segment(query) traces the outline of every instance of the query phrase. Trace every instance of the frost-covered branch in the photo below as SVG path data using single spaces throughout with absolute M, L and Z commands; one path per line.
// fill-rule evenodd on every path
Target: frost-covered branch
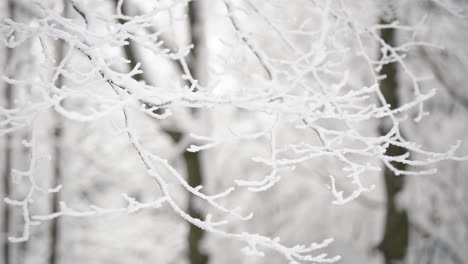
M 34 170 L 39 159 L 34 151 L 35 139 L 31 143 L 31 163 L 28 171 L 15 170 L 14 175 L 28 179 L 29 191 L 23 200 L 6 199 L 7 203 L 22 210 L 25 224 L 23 234 L 11 241 L 28 240 L 30 226 L 62 216 L 88 217 L 113 213 L 133 212 L 167 206 L 188 223 L 219 236 L 244 242 L 247 246 L 243 252 L 250 255 L 262 255 L 265 249 L 275 250 L 292 263 L 312 262 L 331 263 L 340 259 L 314 253 L 328 245 L 331 240 L 308 246 L 284 246 L 279 240 L 256 234 L 228 232 L 226 227 L 233 221 L 247 221 L 253 219 L 253 214 L 245 214 L 224 204 L 225 199 L 245 190 L 257 193 L 266 192 L 288 180 L 284 175 L 312 162 L 327 159 L 333 161 L 339 169 L 328 174 L 329 188 L 336 204 L 345 204 L 374 189 L 374 185 L 367 186 L 363 180 L 364 176 L 382 171 L 381 163 L 397 175 L 421 175 L 435 172 L 429 165 L 445 160 L 467 160 L 454 154 L 461 144 L 455 144 L 443 153 L 431 152 L 405 138 L 400 131 L 401 124 L 417 110 L 416 122 L 425 116 L 424 103 L 434 95 L 434 91 L 424 92 L 420 89 L 421 78 L 409 68 L 405 60 L 414 47 L 432 45 L 417 39 L 394 47 L 388 43 L 376 32 L 384 28 L 412 32 L 416 27 L 397 23 L 366 25 L 359 20 L 342 1 L 309 1 L 304 8 L 309 12 L 306 18 L 297 20 L 271 15 L 272 3 L 247 0 L 236 2 L 224 0 L 222 9 L 228 12 L 223 18 L 243 44 L 237 47 L 239 41 L 236 37 L 221 41 L 231 52 L 240 52 L 260 65 L 266 78 L 261 78 L 229 54 L 222 54 L 216 60 L 206 58 L 210 72 L 207 82 L 200 83 L 189 58 L 194 50 L 193 43 L 170 45 L 178 42 L 167 35 L 165 31 L 177 29 L 158 25 L 159 17 L 184 9 L 189 1 L 174 1 L 170 4 L 154 3 L 151 8 L 136 8 L 136 14 L 123 13 L 124 0 L 113 1 L 111 9 L 94 10 L 82 0 L 68 0 L 76 14 L 75 18 L 65 18 L 47 1 L 30 1 L 38 9 L 33 23 L 5 19 L 0 25 L 0 39 L 3 46 L 16 49 L 28 42 L 34 43 L 33 57 L 36 65 L 31 75 L 23 78 L 1 75 L 1 81 L 30 89 L 27 99 L 9 107 L 0 107 L 0 135 L 15 133 L 28 127 L 34 136 L 41 127 L 35 123 L 36 117 L 52 111 L 78 126 L 99 121 L 114 121 L 115 116 L 123 118 L 123 127 L 119 132 L 126 135 L 125 142 L 132 147 L 132 153 L 144 166 L 147 174 L 159 188 L 161 197 L 151 202 L 140 202 L 126 195 L 127 206 L 115 208 L 93 207 L 88 211 L 73 210 L 63 200 L 60 210 L 49 215 L 31 214 L 29 209 L 36 192 L 57 192 L 60 188 L 44 189 L 36 183 Z M 137 122 L 151 119 L 161 131 L 170 131 L 172 125 L 180 128 L 184 137 L 174 153 L 220 150 L 226 144 L 237 144 L 242 148 L 250 142 L 257 142 L 266 150 L 250 157 L 252 162 L 265 170 L 255 175 L 236 175 L 235 181 L 227 188 L 208 194 L 203 186 L 191 186 L 185 176 L 172 162 L 178 155 L 167 156 L 139 137 L 144 132 L 153 133 L 152 129 Z M 396 108 L 388 103 L 378 82 L 387 77 L 381 74 L 382 66 L 395 63 L 411 81 L 414 97 L 408 102 Z M 176 198 L 181 192 L 195 198 L 216 212 L 216 221 L 210 213 L 201 219 L 187 212 Z M 130 63 L 121 52 L 130 43 L 148 57 L 162 59 L 141 67 L 141 62 L 131 61 L 131 70 L 121 70 Z M 170 74 L 170 79 L 150 84 L 135 77 L 141 74 Z M 229 128 L 215 134 L 205 121 L 213 117 L 226 122 Z M 56 62 L 50 51 L 57 42 L 67 48 L 62 60 Z M 259 124 L 253 129 L 245 129 L 239 134 L 230 128 L 245 120 Z M 390 156 L 386 150 L 391 146 L 397 146 L 405 150 L 403 155 Z M 381 134 L 363 128 L 378 123 L 386 123 Z M 227 85 L 223 78 L 236 74 L 246 78 Z M 240 117 L 224 120 L 224 109 L 239 113 Z M 259 28 L 242 26 L 252 21 L 260 22 Z M 409 165 L 412 170 L 399 170 L 396 163 Z M 378 56 L 371 54 L 374 46 L 382 47 Z M 365 76 L 358 82 L 354 80 L 359 75 Z M 178 28 L 182 35 L 186 30 Z M 224 68 L 222 62 L 231 66 Z

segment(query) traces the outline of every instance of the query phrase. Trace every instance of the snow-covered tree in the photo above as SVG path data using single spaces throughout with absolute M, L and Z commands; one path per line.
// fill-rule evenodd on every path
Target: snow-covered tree
M 402 128 L 407 124 L 431 119 L 425 103 L 436 93 L 422 84 L 428 79 L 407 60 L 425 51 L 437 48 L 431 40 L 418 35 L 423 21 L 399 21 L 398 5 L 373 1 L 329 0 L 266 1 L 254 0 L 176 0 L 154 1 L 132 0 L 7 0 L 0 28 L 3 67 L 1 91 L 5 94 L 0 111 L 0 133 L 5 154 L 3 170 L 7 222 L 16 226 L 3 225 L 11 243 L 28 242 L 29 246 L 15 251 L 14 259 L 35 262 L 46 252 L 51 256 L 40 261 L 52 263 L 92 262 L 133 263 L 135 259 L 165 263 L 251 262 L 328 263 L 338 261 L 341 255 L 351 263 L 379 260 L 347 245 L 356 240 L 356 249 L 379 241 L 381 228 L 375 219 L 384 215 L 382 171 L 391 172 L 395 177 L 428 175 L 435 172 L 433 164 L 463 160 L 463 153 L 457 153 L 461 143 L 455 139 L 431 151 Z M 100 242 L 122 250 L 114 255 L 97 250 Z M 406 100 L 396 100 L 397 88 L 404 91 Z M 333 224 L 321 227 L 321 218 L 333 219 Z M 228 243 L 248 258 L 233 254 Z M 405 80 L 405 85 L 396 87 L 395 78 Z M 5 246 L 4 259 L 13 250 Z M 50 243 L 35 243 L 32 238 Z M 355 213 L 352 221 L 345 216 Z M 7 216 L 14 211 L 17 217 Z

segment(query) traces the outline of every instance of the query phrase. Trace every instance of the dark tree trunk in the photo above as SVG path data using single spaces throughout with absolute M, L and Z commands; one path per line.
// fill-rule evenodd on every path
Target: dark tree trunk
M 195 79 L 200 79 L 201 71 L 199 68 L 201 56 L 202 34 L 203 28 L 201 14 L 201 5 L 199 1 L 190 1 L 188 7 L 188 13 L 190 25 L 190 31 L 192 43 L 195 48 L 191 51 L 191 55 L 189 63 L 190 70 Z M 208 263 L 209 259 L 208 255 L 200 249 L 205 233 L 205 231 L 194 225 L 190 225 L 188 237 L 189 253 L 190 264 L 204 264 Z M 200 158 L 200 152 L 191 152 L 185 151 L 184 156 L 187 169 L 188 183 L 193 187 L 199 186 L 203 185 L 203 175 Z M 198 209 L 195 203 L 196 199 L 193 195 L 189 195 L 188 208 L 188 213 L 196 218 L 202 219 L 201 211 Z
M 397 207 L 395 200 L 399 192 L 403 190 L 404 186 L 405 176 L 403 175 L 396 176 L 391 170 L 385 167 L 384 174 L 384 178 L 386 190 L 386 195 L 387 201 L 384 234 L 382 240 L 378 246 L 378 248 L 382 253 L 385 259 L 385 264 L 400 263 L 404 260 L 408 246 L 409 234 L 409 226 L 407 212 L 403 209 Z M 390 63 L 383 66 L 381 73 L 386 75 L 386 79 L 382 80 L 380 84 L 381 89 L 386 101 L 390 104 L 392 108 L 396 108 L 400 106 L 398 91 L 399 86 L 398 81 L 398 71 L 396 63 Z M 381 30 L 381 36 L 384 41 L 391 46 L 395 46 L 395 30 L 391 28 L 386 28 Z M 390 156 L 397 156 L 405 153 L 405 149 L 391 144 L 387 149 L 386 154 Z M 401 163 L 392 163 L 398 170 L 404 170 L 406 166 Z M 385 135 L 388 129 L 381 123 L 380 131 L 381 135 Z M 388 22 L 382 19 L 380 22 L 383 24 Z
M 10 133 L 6 133 L 4 137 L 4 145 L 3 184 L 3 197 L 9 197 L 11 192 L 10 187 L 11 184 L 10 181 L 12 165 L 12 137 Z M 2 208 L 2 220 L 3 226 L 2 230 L 4 238 L 2 242 L 3 260 L 3 264 L 10 264 L 10 245 L 8 241 L 8 236 L 10 232 L 10 207 L 4 202 Z M 7 109 L 11 108 L 12 102 L 12 88 L 10 84 L 6 84 L 4 94 L 6 102 L 6 107 Z
M 55 121 L 54 134 L 54 146 L 53 153 L 54 157 L 53 170 L 53 177 L 52 186 L 56 186 L 64 182 L 63 181 L 61 166 L 62 155 L 61 146 L 63 131 L 63 126 L 61 118 L 57 113 Z M 50 233 L 50 255 L 49 264 L 57 264 L 59 255 L 60 228 L 60 218 L 55 218 L 51 220 Z M 51 204 L 51 211 L 55 212 L 59 211 L 60 193 L 52 193 Z
M 11 193 L 11 180 L 12 158 L 12 135 L 9 133 L 5 134 L 4 143 L 3 186 L 3 197 L 9 197 Z M 10 245 L 8 239 L 11 227 L 10 224 L 10 216 L 11 214 L 9 205 L 3 203 L 2 219 L 3 225 L 2 229 L 4 238 L 2 242 L 3 260 L 3 264 L 10 264 L 11 262 Z M 12 85 L 7 82 L 4 88 L 5 107 L 8 109 L 12 108 L 13 104 L 13 96 Z M 12 49 L 6 48 L 6 58 L 4 68 L 8 68 L 9 64 L 12 60 L 13 53 Z M 8 14 L 11 19 L 14 19 L 14 2 L 11 0 L 9 0 L 6 4 L 8 10 Z
M 52 186 L 58 186 L 59 184 L 63 184 L 63 177 L 61 165 L 62 163 L 62 150 L 63 126 L 63 122 L 61 117 L 57 113 L 55 116 L 55 126 L 53 129 L 53 138 L 54 136 L 53 145 L 53 155 L 54 159 L 53 164 L 53 173 Z M 49 244 L 50 255 L 49 264 L 58 264 L 59 253 L 60 235 L 61 237 L 60 228 L 60 218 L 55 218 L 51 220 L 50 233 L 50 246 Z M 52 193 L 51 204 L 51 211 L 56 212 L 60 210 L 59 205 L 61 199 L 60 196 L 60 192 Z
M 200 77 L 200 72 L 198 68 L 200 56 L 200 49 L 202 34 L 201 16 L 200 3 L 196 1 L 191 1 L 188 6 L 188 12 L 191 40 L 194 47 L 191 51 L 188 61 L 189 69 L 194 79 L 198 80 Z M 204 231 L 194 225 L 190 225 L 187 239 L 188 249 L 188 258 L 191 264 L 204 264 L 208 263 L 208 255 L 203 252 L 200 248 L 204 235 Z M 186 168 L 187 180 L 190 186 L 195 187 L 203 184 L 203 173 L 200 159 L 200 155 L 197 151 L 196 153 L 185 151 L 183 155 Z M 133 69 L 139 61 L 137 48 L 130 40 L 128 45 L 124 46 L 123 50 L 127 59 L 130 60 L 129 66 Z M 188 195 L 188 213 L 193 217 L 202 219 L 202 214 L 195 204 L 196 198 L 192 195 Z M 182 132 L 176 131 L 165 131 L 172 139 L 177 144 L 182 138 Z M 148 83 L 148 78 L 145 78 L 145 73 L 134 75 L 133 78 L 138 81 L 144 81 Z M 123 2 L 122 13 L 129 15 L 126 6 L 128 3 Z M 178 62 L 174 62 L 177 69 L 183 74 L 183 68 Z M 194 116 L 198 113 L 193 109 L 192 113 Z M 119 20 L 119 23 L 124 23 L 124 20 Z M 164 111 L 163 109 L 159 109 L 158 112 Z M 190 87 L 189 83 L 185 84 Z
M 53 155 L 54 159 L 53 164 L 53 173 L 52 186 L 57 186 L 63 184 L 62 159 L 63 155 L 62 150 L 64 127 L 62 118 L 59 113 L 55 113 L 53 133 Z M 50 233 L 50 243 L 49 247 L 50 253 L 49 264 L 55 264 L 59 263 L 59 255 L 60 249 L 59 249 L 61 233 L 60 232 L 60 218 L 55 218 L 51 220 Z M 51 211 L 56 212 L 60 210 L 59 204 L 61 199 L 60 192 L 52 193 L 51 206 Z M 65 58 L 65 43 L 60 41 L 57 51 L 57 63 L 59 63 Z M 61 89 L 64 83 L 64 78 L 60 74 L 55 85 L 57 88 Z M 68 1 L 63 1 L 64 5 L 63 16 L 68 17 Z
M 200 246 L 204 236 L 204 231 L 201 229 L 191 224 L 188 236 L 189 251 L 189 255 L 190 263 L 195 264 L 204 264 L 208 263 L 208 255 L 200 249 Z M 187 169 L 188 177 L 188 183 L 192 186 L 197 186 L 202 185 L 203 181 L 199 154 L 198 152 L 194 153 L 186 151 L 184 154 L 184 157 Z M 202 219 L 202 214 L 196 206 L 195 201 L 195 197 L 189 195 L 188 213 L 193 217 L 197 218 Z

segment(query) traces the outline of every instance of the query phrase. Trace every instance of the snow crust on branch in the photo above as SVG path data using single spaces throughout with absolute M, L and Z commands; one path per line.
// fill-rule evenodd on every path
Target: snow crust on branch
M 314 253 L 330 245 L 332 238 L 310 246 L 298 245 L 289 247 L 282 244 L 279 239 L 248 233 L 230 233 L 222 228 L 233 219 L 247 221 L 254 217 L 254 212 L 243 215 L 238 208 L 228 208 L 221 203 L 222 199 L 239 190 L 263 192 L 287 179 L 281 177 L 282 172 L 321 157 L 334 159 L 341 164 L 345 177 L 330 175 L 330 188 L 335 204 L 344 204 L 372 190 L 375 186 L 365 186 L 360 179 L 365 174 L 382 170 L 381 163 L 398 175 L 421 175 L 435 173 L 426 166 L 442 160 L 467 160 L 455 155 L 459 142 L 443 153 L 430 152 L 404 138 L 400 132 L 400 125 L 413 109 L 417 109 L 416 122 L 428 114 L 424 110 L 424 102 L 434 95 L 434 91 L 422 92 L 419 86 L 421 79 L 406 67 L 405 56 L 413 46 L 430 45 L 418 39 L 393 48 L 377 34 L 383 28 L 412 31 L 414 27 L 397 23 L 367 26 L 358 21 L 343 1 L 311 1 L 306 7 L 318 21 L 306 20 L 296 24 L 273 17 L 261 7 L 272 3 L 246 0 L 241 4 L 235 1 L 224 0 L 225 14 L 238 38 L 232 41 L 245 46 L 263 71 L 254 75 L 256 82 L 247 93 L 237 89 L 223 89 L 222 93 L 216 92 L 216 80 L 201 84 L 190 70 L 188 59 L 194 46 L 191 42 L 174 49 L 167 46 L 162 37 L 165 30 L 158 28 L 154 18 L 170 10 L 186 6 L 189 1 L 174 1 L 172 5 L 155 7 L 145 13 L 134 16 L 123 15 L 121 11 L 123 1 L 119 1 L 114 15 L 99 13 L 87 7 L 85 1 L 69 0 L 80 18 L 66 18 L 43 1 L 31 1 L 40 12 L 28 23 L 6 19 L 0 24 L 0 39 L 3 46 L 15 50 L 27 43 L 40 42 L 44 66 L 34 78 L 20 79 L 2 75 L 1 80 L 16 87 L 27 86 L 38 95 L 9 109 L 0 106 L 0 134 L 13 133 L 27 126 L 31 132 L 31 142 L 28 146 L 31 151 L 30 168 L 26 171 L 13 170 L 13 176 L 28 178 L 29 192 L 21 201 L 6 197 L 5 202 L 23 211 L 24 227 L 22 236 L 9 238 L 13 243 L 28 240 L 30 227 L 60 216 L 86 217 L 112 213 L 131 213 L 143 209 L 167 206 L 189 223 L 220 236 L 245 242 L 244 254 L 261 256 L 266 248 L 282 254 L 290 263 L 332 263 L 340 258 Z M 36 182 L 35 166 L 42 158 L 35 154 L 35 131 L 42 129 L 36 122 L 37 116 L 48 111 L 55 111 L 68 120 L 83 123 L 106 119 L 117 113 L 122 116 L 124 127 L 121 132 L 127 134 L 130 143 L 163 195 L 155 201 L 144 203 L 124 194 L 128 207 L 104 208 L 91 206 L 89 211 L 73 210 L 62 201 L 60 211 L 45 215 L 33 215 L 29 210 L 37 192 L 49 193 L 60 191 L 60 186 L 49 188 L 40 187 Z M 191 135 L 186 151 L 195 152 L 222 147 L 223 143 L 262 140 L 268 144 L 271 154 L 267 157 L 252 157 L 252 161 L 266 165 L 270 171 L 259 180 L 239 178 L 228 188 L 211 195 L 205 194 L 202 186 L 190 186 L 184 176 L 167 160 L 144 146 L 138 136 L 139 127 L 131 125 L 136 114 L 163 122 L 173 119 L 182 123 L 183 132 Z M 213 135 L 199 135 L 196 128 L 198 120 L 184 120 L 184 113 L 197 109 L 215 112 L 223 106 L 271 116 L 274 122 L 264 131 L 241 134 L 232 133 L 221 138 Z M 117 70 L 119 64 L 128 61 L 119 54 L 110 55 L 104 51 L 109 47 L 122 48 L 130 43 L 180 66 L 179 79 L 168 85 L 152 85 L 134 80 L 134 76 L 144 73 L 139 63 L 127 73 Z M 384 77 L 379 72 L 383 65 L 395 62 L 412 81 L 413 100 L 395 109 L 390 108 L 378 84 Z M 222 214 L 224 218 L 214 220 L 212 215 L 199 219 L 187 213 L 175 198 L 162 169 L 190 195 L 195 196 Z M 262 20 L 268 30 L 267 34 L 287 51 L 278 54 L 264 46 L 253 32 L 245 31 L 240 14 Z M 354 87 L 350 86 L 350 76 L 357 73 L 345 67 L 348 56 L 357 56 L 366 63 L 366 73 L 373 78 L 366 86 Z M 279 143 L 277 138 L 283 125 L 310 134 L 310 142 Z M 387 123 L 385 135 L 364 134 L 358 129 L 359 125 L 383 120 Z M 62 61 L 56 62 L 48 52 L 58 43 L 64 43 L 68 51 Z M 405 149 L 406 153 L 400 156 L 388 156 L 385 151 L 391 144 Z M 84 99 L 86 107 L 75 109 L 63 104 L 64 100 Z M 395 162 L 422 168 L 403 171 L 394 166 Z M 381 47 L 381 53 L 376 59 L 368 42 Z M 340 184 L 353 187 L 350 194 L 339 189 Z M 63 87 L 56 86 L 60 75 L 66 80 Z M 297 37 L 306 38 L 308 45 L 298 42 Z M 410 159 L 411 153 L 417 153 L 420 160 Z M 72 62 L 79 61 L 85 66 L 79 67 Z

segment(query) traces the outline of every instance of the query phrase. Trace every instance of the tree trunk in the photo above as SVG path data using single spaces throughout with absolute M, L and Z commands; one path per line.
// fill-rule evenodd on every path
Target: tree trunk
M 386 190 L 386 197 L 387 201 L 384 234 L 382 240 L 378 246 L 378 248 L 382 253 L 385 259 L 385 264 L 399 263 L 404 260 L 408 246 L 409 234 L 408 230 L 409 226 L 407 212 L 403 209 L 398 207 L 395 200 L 399 192 L 403 190 L 405 178 L 404 174 L 397 176 L 389 169 L 385 167 L 384 174 L 384 178 Z M 391 63 L 383 66 L 381 73 L 387 77 L 381 81 L 380 86 L 383 94 L 386 100 L 391 106 L 391 108 L 397 108 L 400 104 L 398 94 L 398 71 L 396 63 Z M 392 28 L 386 28 L 381 30 L 381 36 L 384 41 L 391 46 L 395 46 L 395 30 Z M 405 149 L 391 144 L 386 151 L 386 155 L 393 156 L 401 155 L 405 153 Z M 400 163 L 391 163 L 400 170 L 404 170 L 407 165 Z M 380 135 L 385 135 L 387 131 L 383 123 L 380 127 Z M 384 24 L 389 22 L 381 19 L 380 23 Z
M 54 157 L 53 170 L 53 177 L 52 186 L 57 186 L 63 182 L 61 167 L 61 146 L 63 131 L 63 126 L 61 118 L 57 113 L 55 117 L 54 137 L 53 143 L 54 143 L 53 153 Z M 49 247 L 50 251 L 50 255 L 49 264 L 57 264 L 59 255 L 60 228 L 60 218 L 55 218 L 51 220 L 50 233 L 50 243 Z M 51 204 L 51 209 L 52 213 L 59 211 L 60 192 L 52 193 Z
M 194 45 L 194 49 L 192 50 L 189 64 L 189 68 L 195 79 L 199 80 L 201 76 L 200 62 L 201 58 L 202 32 L 203 28 L 201 14 L 201 5 L 199 1 L 190 1 L 188 7 L 188 14 L 190 25 L 190 31 L 192 43 Z M 205 234 L 205 231 L 194 225 L 190 225 L 189 235 L 188 236 L 189 254 L 190 264 L 204 264 L 208 263 L 209 258 L 207 254 L 200 249 L 201 244 Z M 185 151 L 184 156 L 187 169 L 188 182 L 192 187 L 201 186 L 203 185 L 203 172 L 202 172 L 200 152 L 191 152 Z M 196 199 L 193 195 L 189 195 L 188 208 L 188 213 L 194 217 L 201 219 L 202 217 L 201 211 L 197 208 L 195 203 Z M 195 116 L 196 112 L 193 113 Z
M 10 187 L 11 184 L 10 181 L 12 165 L 12 137 L 10 133 L 6 133 L 5 136 L 4 147 L 3 184 L 3 197 L 9 197 L 11 192 Z M 10 209 L 8 204 L 3 203 L 1 216 L 2 214 L 3 229 L 2 227 L 3 235 L 2 243 L 3 259 L 3 264 L 10 264 L 10 245 L 8 241 L 8 237 L 10 230 Z M 10 84 L 6 84 L 4 94 L 6 102 L 6 107 L 7 109 L 11 108 L 12 102 L 12 88 Z M 7 56 L 10 57 L 10 55 Z
M 62 118 L 59 113 L 54 112 L 54 118 L 55 126 L 53 129 L 53 173 L 52 186 L 54 187 L 63 184 L 62 161 L 62 148 L 64 127 Z M 60 240 L 60 218 L 55 218 L 51 220 L 50 233 L 50 243 L 49 247 L 50 253 L 49 264 L 55 264 L 59 263 L 59 256 L 60 248 L 59 250 Z M 59 205 L 61 198 L 60 192 L 52 193 L 51 208 L 52 213 L 59 211 L 60 207 Z M 65 42 L 60 42 L 57 48 L 57 63 L 60 63 L 65 57 Z M 64 83 L 64 79 L 62 75 L 59 75 L 56 84 L 55 84 L 57 88 L 61 89 Z M 63 13 L 63 17 L 68 17 L 68 1 L 63 1 L 64 6 Z
M 188 12 L 191 40 L 191 42 L 194 46 L 188 59 L 188 67 L 194 79 L 198 80 L 200 77 L 200 72 L 198 68 L 200 63 L 201 29 L 202 31 L 200 3 L 197 1 L 191 1 L 188 6 Z M 200 248 L 201 243 L 204 236 L 204 231 L 194 225 L 190 225 L 187 239 L 188 249 L 188 258 L 191 264 L 204 264 L 208 263 L 208 255 L 203 252 Z M 198 186 L 203 184 L 203 175 L 199 152 L 192 152 L 184 151 L 183 156 L 185 164 L 188 184 L 193 187 Z M 123 47 L 126 58 L 130 61 L 129 67 L 133 69 L 139 60 L 136 46 L 129 40 L 129 45 Z M 202 214 L 195 204 L 196 198 L 192 195 L 188 195 L 188 212 L 192 217 L 202 219 Z M 178 131 L 165 131 L 176 144 L 183 138 L 182 132 Z M 145 73 L 132 76 L 137 81 L 144 81 L 148 84 L 148 78 L 145 78 Z M 122 13 L 128 15 L 128 11 L 126 7 L 127 3 L 122 4 Z M 177 69 L 183 74 L 183 68 L 178 62 L 174 62 Z M 194 116 L 198 113 L 193 109 L 192 113 Z M 119 20 L 119 23 L 124 23 L 124 20 Z M 190 88 L 190 84 L 185 84 Z M 158 112 L 165 111 L 160 109 Z
M 11 180 L 12 158 L 12 135 L 6 132 L 4 140 L 4 161 L 3 170 L 4 168 L 3 177 L 3 197 L 9 197 L 11 193 L 10 186 L 11 188 Z M 2 249 L 3 253 L 3 264 L 10 264 L 11 262 L 10 245 L 8 239 L 11 227 L 10 224 L 10 216 L 11 214 L 9 205 L 3 203 L 2 219 L 3 225 L 2 231 L 3 231 Z M 13 107 L 13 97 L 12 84 L 6 83 L 4 89 L 5 106 L 7 110 Z M 10 0 L 6 2 L 8 15 L 10 19 L 14 19 L 14 2 Z M 6 56 L 4 68 L 8 68 L 9 64 L 12 61 L 13 53 L 12 49 L 6 48 Z

